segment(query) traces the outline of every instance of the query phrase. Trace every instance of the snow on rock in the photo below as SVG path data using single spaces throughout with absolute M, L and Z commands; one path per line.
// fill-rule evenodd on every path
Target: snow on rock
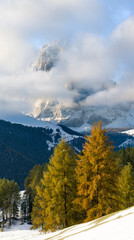
M 124 133 L 130 135 L 134 137 L 134 129 L 130 129 L 132 130 L 128 130 L 121 133 Z
M 33 112 L 32 111 L 31 116 L 40 120 L 46 121 L 50 121 L 54 123 L 59 123 L 71 128 L 77 131 L 82 132 L 89 129 L 84 129 L 87 128 L 91 129 L 90 128 L 95 122 L 102 121 L 103 126 L 107 128 L 115 128 L 134 127 L 134 103 L 119 104 L 114 106 L 90 106 L 82 105 L 81 102 L 75 103 L 74 106 L 67 106 L 63 104 L 63 103 L 59 101 L 55 101 L 49 102 L 49 104 L 44 100 L 42 100 L 41 104 L 37 106 L 35 105 Z
M 51 129 L 52 131 L 51 135 L 52 137 L 53 142 L 47 141 L 48 146 L 48 150 L 51 150 L 55 145 L 55 144 L 59 143 L 62 138 L 65 138 L 67 142 L 68 142 L 74 139 L 74 138 L 78 138 L 79 136 L 67 133 L 67 132 L 62 129 L 63 128 L 59 126 L 55 123 L 53 123 L 46 121 L 42 121 L 20 113 L 14 113 L 10 114 L 10 113 L 8 114 L 2 114 L 0 115 L 0 119 L 7 121 L 8 121 L 12 122 L 10 123 L 21 124 L 25 126 L 32 127 L 39 127 L 47 129 Z M 57 134 L 59 134 L 59 138 L 57 142 L 55 142 L 55 138 Z M 42 132 L 44 131 L 43 129 Z
M 30 230 L 30 225 L 25 224 L 23 225 L 16 225 L 11 227 L 11 229 L 5 229 L 5 232 L 1 232 L 0 235 L 0 239 L 3 240 L 49 240 L 65 240 L 63 239 L 70 240 L 89 240 L 87 239 L 94 240 L 120 240 L 118 239 L 125 240 L 134 240 L 134 229 L 133 225 L 134 221 L 134 207 L 131 207 L 131 208 L 111 214 L 90 222 L 77 225 L 52 233 L 48 233 L 46 234 L 42 233 L 38 230 Z
M 124 148 L 129 147 L 133 147 L 134 145 L 134 141 L 132 139 L 128 139 L 120 145 L 119 144 L 119 148 L 123 148 L 124 146 Z
M 129 138 L 119 146 L 119 148 L 126 147 L 134 147 L 134 129 L 129 129 L 131 130 L 123 131 L 120 133 L 126 134 L 130 136 L 131 136 L 130 140 Z
M 60 56 L 61 55 L 63 50 L 63 46 L 57 41 L 52 41 L 54 42 L 51 42 L 45 45 L 41 48 L 39 53 L 37 57 L 33 63 L 32 64 L 30 68 L 31 70 L 38 71 L 40 70 L 45 71 L 50 71 L 52 67 L 54 67 L 58 60 L 59 60 Z

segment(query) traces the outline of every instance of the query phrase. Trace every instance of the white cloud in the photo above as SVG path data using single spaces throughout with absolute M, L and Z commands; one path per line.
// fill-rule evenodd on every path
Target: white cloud
M 15 0 L 1 0 L 0 3 L 0 22 L 2 26 L 6 27 L 10 27 L 16 31 L 23 33 L 29 36 L 36 37 L 39 33 L 39 37 L 44 36 L 45 38 L 52 37 L 58 37 L 64 34 L 68 36 L 69 33 L 73 33 L 79 27 L 81 32 L 85 26 L 93 24 L 97 24 L 99 18 L 103 11 L 102 7 L 97 0 L 63 0 L 65 1 L 57 0 L 38 0 L 40 1 L 32 0 L 28 0 L 30 1 L 25 0 L 21 1 Z
M 29 63 L 31 59 L 31 62 L 35 53 L 35 48 L 36 42 L 40 42 L 44 41 L 43 44 L 49 40 L 57 39 L 55 38 L 67 39 L 75 35 L 79 31 L 84 31 L 88 26 L 88 28 L 99 25 L 99 21 L 98 20 L 103 11 L 103 10 L 97 0 L 63 0 L 65 1 L 57 0 L 38 0 L 40 1 L 32 0 L 25 0 L 21 1 L 15 0 L 1 0 L 0 3 L 0 68 L 1 72 L 10 72 L 22 69 L 23 70 Z
M 131 68 L 134 67 L 134 31 L 134 16 L 132 16 L 118 26 L 117 29 L 113 32 L 112 37 L 112 44 L 113 44 L 112 48 L 115 50 L 116 58 L 120 60 L 120 63 L 121 61 L 123 65 L 127 65 L 127 68 Z
M 25 41 L 25 39 L 23 39 L 19 36 L 15 34 L 12 34 L 12 33 L 9 28 L 9 31 L 7 32 L 1 30 L 0 33 L 0 75 L 3 74 L 5 74 L 6 75 L 10 73 L 14 74 L 19 71 L 26 68 L 31 61 L 34 55 L 34 51 L 30 44 Z
M 125 101 L 134 101 L 133 93 L 134 55 L 134 17 L 132 16 L 123 22 L 121 22 L 133 13 L 134 7 L 127 1 L 84 0 L 42 0 L 38 1 L 34 0 L 25 0 L 21 1 L 15 0 L 1 0 L 0 3 L 0 92 L 0 109 L 5 105 L 12 109 L 22 110 L 28 111 L 31 106 L 36 100 L 41 98 L 50 99 L 59 99 L 73 105 L 74 96 L 78 95 L 77 88 L 83 88 L 95 90 L 92 94 L 83 104 L 114 104 Z M 65 39 L 70 39 L 70 44 L 63 54 L 59 63 L 51 72 L 36 72 L 32 73 L 24 70 L 29 66 L 36 52 L 34 44 L 38 40 L 46 42 L 47 40 L 56 38 Z M 109 36 L 103 34 L 113 27 L 117 26 Z M 70 91 L 65 87 L 71 83 L 75 88 L 75 90 Z M 117 75 L 121 77 L 116 85 L 113 85 L 113 81 L 117 79 Z M 119 12 L 119 20 L 117 18 Z M 110 12 L 110 18 L 108 15 Z
M 115 68 L 113 59 L 110 55 L 110 50 L 106 40 L 105 40 L 100 37 L 96 37 L 88 34 L 80 36 L 78 39 L 75 39 L 70 48 L 66 50 L 61 59 L 59 64 L 56 69 L 55 74 L 59 75 L 58 77 L 62 79 L 65 83 L 73 82 L 74 86 L 78 88 L 100 89 L 104 84 L 109 85 L 113 77 L 114 69 Z
M 121 103 L 123 104 L 127 102 L 134 102 L 134 93 L 133 95 L 134 87 L 134 76 L 131 80 L 129 75 L 128 77 L 128 81 L 123 83 L 119 83 L 114 87 L 112 89 L 101 91 L 97 93 L 92 96 L 89 96 L 84 103 L 85 106 L 85 104 L 88 105 L 96 106 L 103 105 L 115 105 Z

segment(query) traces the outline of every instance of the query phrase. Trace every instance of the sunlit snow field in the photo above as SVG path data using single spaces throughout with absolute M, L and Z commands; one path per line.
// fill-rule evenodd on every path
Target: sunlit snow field
M 3 240 L 52 240 L 65 240 L 63 239 L 72 240 L 126 240 L 133 240 L 134 238 L 134 207 L 133 207 L 126 210 L 121 211 L 98 219 L 90 222 L 77 225 L 58 231 L 54 233 L 48 233 L 46 234 L 42 233 L 41 234 L 39 230 L 30 230 L 30 226 L 26 224 L 21 225 L 17 224 L 16 226 L 12 226 L 11 229 L 5 229 L 5 232 L 0 232 L 0 239 Z

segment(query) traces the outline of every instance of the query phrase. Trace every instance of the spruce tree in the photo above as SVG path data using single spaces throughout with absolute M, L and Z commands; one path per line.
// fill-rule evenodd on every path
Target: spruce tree
M 132 167 L 131 163 L 128 163 L 123 169 L 121 172 L 121 174 L 118 181 L 119 196 L 120 204 L 120 209 L 124 209 L 133 205 L 134 205 L 134 172 L 132 171 Z
M 14 180 L 9 181 L 8 179 L 0 179 L 0 208 L 2 212 L 2 218 L 3 222 L 9 220 L 9 225 L 11 225 L 11 218 L 15 218 L 17 216 L 18 212 L 19 203 L 20 199 L 19 188 L 18 184 L 14 182 Z
M 43 184 L 40 184 L 40 186 L 37 186 L 37 193 L 34 199 L 33 208 L 31 215 L 33 227 L 31 228 L 35 229 L 41 226 L 43 231 L 44 228 L 45 230 L 45 218 L 46 214 L 45 212 L 47 204 L 46 206 L 46 200 L 45 189 Z M 45 171 L 44 174 L 46 174 Z
M 73 202 L 76 195 L 76 181 L 74 176 L 75 172 L 76 160 L 76 156 L 74 151 L 71 146 L 70 147 L 64 139 L 59 143 L 59 145 L 55 147 L 53 156 L 52 156 L 48 165 L 48 171 L 44 173 L 44 176 L 42 180 L 42 186 L 37 189 L 38 193 L 35 199 L 33 211 L 32 216 L 33 223 L 35 228 L 38 224 L 42 223 L 44 230 L 49 230 L 53 231 L 58 228 L 62 228 L 67 227 L 71 225 L 75 222 L 75 218 L 73 206 Z M 34 217 L 36 212 L 38 216 L 34 221 Z
M 106 133 L 106 129 L 102 129 L 102 123 L 100 122 L 92 126 L 91 136 L 86 136 L 86 142 L 83 149 L 82 153 L 79 157 L 77 164 L 76 170 L 77 186 L 77 197 L 75 202 L 81 209 L 85 210 L 86 216 L 85 221 L 87 221 L 100 217 L 104 215 L 112 212 L 116 210 L 118 203 L 116 199 L 117 189 L 116 184 L 118 171 L 117 170 L 116 162 L 114 158 L 114 154 L 113 147 L 108 140 Z

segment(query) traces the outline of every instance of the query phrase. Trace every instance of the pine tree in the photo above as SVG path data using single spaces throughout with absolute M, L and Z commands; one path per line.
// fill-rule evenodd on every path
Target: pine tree
M 116 152 L 116 156 L 118 163 L 120 167 L 121 168 L 125 167 L 123 166 L 127 164 L 128 156 L 125 149 L 123 147 L 121 150 L 120 148 L 118 152 Z
M 49 229 L 53 231 L 58 228 L 62 228 L 67 227 L 73 224 L 75 220 L 74 219 L 73 201 L 75 197 L 76 191 L 76 181 L 74 176 L 75 172 L 76 160 L 76 156 L 74 151 L 71 146 L 70 147 L 64 139 L 59 143 L 59 145 L 55 147 L 53 156 L 52 156 L 48 165 L 48 171 L 44 173 L 44 176 L 42 180 L 42 186 L 37 189 L 38 193 L 35 199 L 33 211 L 32 216 L 33 224 L 37 226 L 38 224 L 37 222 L 42 223 L 44 231 Z M 36 224 L 34 218 L 36 212 L 40 217 L 36 217 Z
M 77 203 L 81 209 L 85 210 L 86 214 L 86 218 L 85 221 L 87 221 L 100 217 L 104 215 L 112 212 L 117 209 L 117 203 L 116 196 L 117 190 L 116 186 L 117 176 L 117 168 L 114 156 L 113 146 L 111 144 L 108 140 L 106 133 L 106 129 L 102 129 L 101 124 L 103 123 L 99 122 L 93 126 L 92 125 L 91 136 L 86 136 L 86 142 L 83 149 L 82 154 L 79 158 L 76 169 L 77 187 L 78 192 L 77 195 L 78 195 L 75 201 L 76 205 Z
M 121 172 L 121 174 L 118 181 L 119 196 L 120 204 L 120 209 L 124 209 L 133 205 L 134 205 L 134 172 L 132 171 L 132 167 L 131 163 L 128 163 L 123 169 Z

